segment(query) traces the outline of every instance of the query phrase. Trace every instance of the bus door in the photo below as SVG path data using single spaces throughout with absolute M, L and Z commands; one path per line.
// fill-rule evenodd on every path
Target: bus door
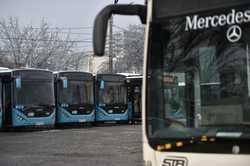
M 2 108 L 2 82 L 0 79 L 0 129 L 2 126 L 2 111 L 3 113 Z
M 11 125 L 12 121 L 11 106 L 11 82 L 8 78 L 4 78 L 2 83 L 2 123 L 4 127 L 12 126 Z
M 133 96 L 132 94 L 133 102 L 133 119 L 136 120 L 141 120 L 141 86 L 137 85 L 133 87 Z

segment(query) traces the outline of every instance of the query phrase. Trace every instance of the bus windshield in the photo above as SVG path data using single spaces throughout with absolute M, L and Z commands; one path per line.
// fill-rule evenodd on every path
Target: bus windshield
M 66 88 L 64 88 L 62 83 L 60 83 L 59 88 L 59 103 L 61 103 L 73 105 L 89 104 L 93 104 L 94 103 L 93 98 L 93 83 L 92 81 L 68 80 L 68 87 Z
M 2 81 L 0 79 L 0 95 L 1 93 L 0 98 L 0 113 L 2 109 Z
M 54 105 L 54 94 L 53 83 L 52 81 L 44 80 L 22 80 L 21 82 L 21 86 L 17 88 L 18 87 L 15 87 L 14 92 L 14 97 L 15 95 L 14 102 L 17 105 L 46 105 L 51 106 L 49 105 Z
M 127 100 L 127 93 L 126 88 L 124 83 L 114 82 L 105 82 L 105 86 L 104 89 L 99 89 L 99 103 L 102 104 L 126 104 Z
M 211 12 L 165 19 L 164 21 L 151 24 L 151 43 L 149 47 L 149 56 L 147 84 L 147 98 L 146 102 L 147 111 L 146 115 L 147 133 L 149 138 L 156 139 L 186 139 L 198 137 L 205 135 L 211 137 L 225 139 L 234 139 L 238 138 L 243 139 L 250 139 L 250 57 L 249 53 L 250 41 L 250 7 L 245 7 L 235 8 L 237 9 L 222 10 L 221 13 L 217 10 L 215 14 Z M 236 25 L 227 24 L 226 18 L 230 21 L 238 12 L 243 13 L 241 22 Z

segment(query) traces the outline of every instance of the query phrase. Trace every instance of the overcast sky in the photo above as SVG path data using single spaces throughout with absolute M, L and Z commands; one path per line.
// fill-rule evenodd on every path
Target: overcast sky
M 7 18 L 10 16 L 18 17 L 22 25 L 30 24 L 35 25 L 39 25 L 40 21 L 44 18 L 51 26 L 58 27 L 71 27 L 92 26 L 94 18 L 98 12 L 105 6 L 114 2 L 114 0 L 0 0 L 0 18 Z M 123 17 L 119 19 L 115 18 L 115 23 L 123 27 L 130 23 L 138 23 L 139 19 Z M 119 0 L 119 3 L 130 3 L 132 2 L 142 4 L 145 0 Z
M 35 27 L 39 27 L 40 22 L 44 19 L 49 25 L 51 27 L 63 28 L 63 30 L 68 32 L 71 27 L 71 38 L 78 40 L 92 40 L 92 30 L 94 19 L 98 12 L 104 7 L 109 4 L 113 4 L 114 0 L 0 0 L 0 19 L 7 19 L 10 17 L 17 17 L 21 26 L 29 25 L 33 25 Z M 125 28 L 130 24 L 140 24 L 139 17 L 128 17 L 116 16 L 114 20 L 114 24 L 120 27 Z M 119 0 L 120 4 L 126 3 L 143 4 L 145 0 Z M 92 42 L 87 43 L 83 43 L 79 42 L 78 45 L 80 49 L 85 48 L 88 50 L 92 47 Z M 117 27 L 114 27 L 114 31 L 119 30 Z M 85 34 L 79 34 L 83 32 Z

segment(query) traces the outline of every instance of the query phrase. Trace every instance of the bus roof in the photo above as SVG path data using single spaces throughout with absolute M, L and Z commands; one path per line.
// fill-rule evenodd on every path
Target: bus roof
M 119 74 L 127 76 L 125 77 L 136 76 L 141 76 L 143 74 L 133 73 L 116 73 Z
M 0 70 L 9 70 L 9 68 L 4 67 L 0 67 Z
M 26 78 L 34 78 L 32 79 L 41 78 L 53 78 L 51 77 L 53 73 L 51 72 L 53 71 L 41 69 L 28 68 L 24 68 L 26 69 L 12 69 L 4 70 L 0 70 L 0 76 L 8 76 L 21 75 L 21 77 Z M 42 73 L 44 74 L 38 74 L 40 75 L 35 74 L 31 75 L 32 74 L 26 74 L 29 73 L 34 73 L 32 72 L 39 73 L 37 72 Z
M 45 69 L 30 68 L 26 68 L 14 69 L 5 68 L 2 70 L 1 68 L 3 67 L 0 67 L 0 72 L 8 72 L 23 71 L 39 71 L 52 72 L 52 71 Z
M 119 74 L 97 74 L 96 77 L 97 80 L 112 81 L 125 81 L 126 80 L 126 76 Z
M 224 8 L 235 7 L 241 5 L 250 5 L 250 1 L 248 0 L 174 0 L 176 1 L 168 0 L 153 0 L 154 16 L 157 19 L 159 19 L 167 17 L 171 17 L 189 14 L 201 12 L 204 12 L 210 10 Z
M 61 71 L 57 72 L 54 72 L 54 76 L 55 75 L 57 79 L 60 79 L 60 77 L 67 77 L 67 79 L 76 80 L 93 80 L 93 78 L 94 78 L 92 74 L 88 72 L 76 71 Z
M 128 76 L 127 79 L 142 79 L 144 77 L 141 75 L 137 75 L 139 76 Z
M 139 76 L 135 76 L 127 77 L 127 78 L 126 82 L 131 85 L 133 86 L 134 85 L 141 85 L 142 83 L 143 76 L 141 75 Z

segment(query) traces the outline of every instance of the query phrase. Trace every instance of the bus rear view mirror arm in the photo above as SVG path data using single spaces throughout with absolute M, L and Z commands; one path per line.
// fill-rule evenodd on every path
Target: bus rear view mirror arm
M 96 16 L 94 24 L 93 39 L 94 54 L 100 56 L 104 55 L 106 39 L 108 22 L 109 18 L 114 14 L 123 15 L 135 15 L 139 16 L 140 19 L 143 24 L 147 23 L 146 22 L 146 6 L 142 5 L 137 5 L 123 4 L 119 5 L 115 4 L 117 5 L 109 5 L 107 6 L 99 12 L 100 13 Z

